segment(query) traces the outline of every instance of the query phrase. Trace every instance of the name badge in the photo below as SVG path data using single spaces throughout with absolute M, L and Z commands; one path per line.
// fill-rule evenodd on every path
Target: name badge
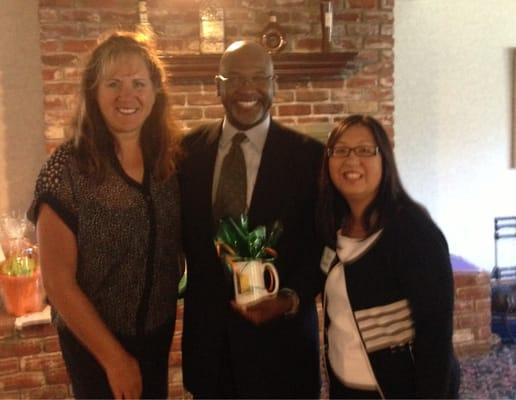
M 320 267 L 322 271 L 326 274 L 328 274 L 328 272 L 332 263 L 335 258 L 336 254 L 336 252 L 330 248 L 326 246 L 323 251 L 322 257 L 321 258 Z

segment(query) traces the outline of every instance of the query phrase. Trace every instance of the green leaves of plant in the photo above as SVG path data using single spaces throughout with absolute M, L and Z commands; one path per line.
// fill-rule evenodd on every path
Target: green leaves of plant
M 283 230 L 282 225 L 279 221 L 275 221 L 268 235 L 267 230 L 265 226 L 258 226 L 249 232 L 248 215 L 242 214 L 239 218 L 235 219 L 228 217 L 221 220 L 218 231 L 215 238 L 215 243 L 227 253 L 236 258 L 262 259 L 267 258 L 273 258 L 277 255 L 273 248 L 276 244 Z

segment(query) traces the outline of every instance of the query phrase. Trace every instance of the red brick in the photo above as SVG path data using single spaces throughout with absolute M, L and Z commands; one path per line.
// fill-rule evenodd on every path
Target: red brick
M 11 374 L 19 371 L 19 363 L 18 358 L 8 358 L 4 359 L 0 359 L 0 375 L 2 375 Z
M 42 7 L 49 6 L 49 7 L 53 6 L 60 7 L 69 7 L 73 6 L 74 0 L 39 0 L 39 6 Z
M 455 272 L 454 273 L 454 283 L 455 287 L 461 287 L 472 286 L 476 285 L 477 281 L 477 273 Z
M 462 314 L 472 312 L 475 310 L 475 305 L 474 300 L 470 299 L 466 300 L 462 300 L 456 299 L 454 305 L 454 312 L 455 314 L 462 313 Z
M 80 33 L 81 35 L 79 24 L 71 24 L 67 25 L 57 24 L 41 24 L 40 29 L 40 35 L 42 39 L 61 39 L 65 37 L 80 37 Z
M 381 8 L 384 9 L 393 9 L 394 7 L 394 0 L 381 0 Z
M 186 106 L 186 96 L 183 94 L 170 94 L 169 96 L 170 104 L 173 105 L 182 106 Z
M 79 91 L 79 83 L 51 83 L 45 82 L 43 88 L 44 94 L 63 95 L 77 94 Z
M 379 84 L 381 87 L 385 87 L 392 88 L 394 85 L 394 78 L 393 76 L 389 76 L 389 77 L 380 78 L 379 83 Z
M 488 298 L 475 300 L 475 309 L 478 311 L 490 311 L 491 309 L 491 299 L 490 297 Z
M 330 104 L 318 104 L 314 105 L 314 114 L 337 114 L 341 113 L 345 111 L 344 105 L 342 104 L 332 103 Z
M 377 111 L 378 111 L 378 103 L 373 101 L 353 101 L 355 102 L 350 102 L 347 104 L 349 112 L 354 113 L 373 113 Z
M 216 107 L 206 107 L 204 110 L 204 117 L 210 119 L 218 119 L 223 117 L 225 112 L 223 106 L 218 106 Z
M 292 91 L 281 90 L 277 91 L 274 97 L 274 101 L 276 104 L 283 103 L 289 103 L 294 101 L 294 92 Z
M 363 13 L 363 22 L 378 23 L 392 23 L 394 19 L 393 13 L 390 11 L 367 11 Z
M 65 365 L 61 353 L 45 353 L 34 356 L 28 356 L 20 358 L 20 366 L 22 371 L 37 371 L 57 369 L 65 367 Z
M 81 53 L 87 52 L 93 49 L 97 44 L 97 40 L 86 39 L 81 40 L 62 40 L 62 48 L 64 52 Z
M 68 385 L 64 384 L 59 384 L 57 385 L 46 385 L 40 388 L 33 389 L 22 392 L 22 399 L 63 399 L 70 398 L 71 394 Z
M 456 299 L 481 299 L 490 298 L 491 292 L 490 287 L 478 286 L 474 286 L 470 287 L 460 287 L 456 289 Z
M 344 87 L 344 83 L 345 81 L 341 78 L 337 78 L 333 79 L 314 79 L 312 82 L 312 87 L 315 89 L 341 89 Z
M 57 52 L 60 48 L 60 42 L 56 40 L 50 40 L 46 41 L 41 41 L 40 44 L 41 52 L 44 54 L 55 52 Z
M 129 9 L 125 11 L 114 10 L 104 11 L 100 12 L 100 17 L 103 23 L 114 24 L 112 25 L 124 23 L 127 24 L 132 24 L 136 22 L 137 18 L 137 11 L 134 6 L 133 8 Z
M 70 383 L 70 382 L 67 371 L 65 367 L 61 367 L 63 368 L 58 368 L 49 370 L 45 370 L 44 373 L 46 380 L 47 384 L 66 384 Z
M 41 341 L 34 339 L 27 339 L 23 340 L 15 338 L 0 340 L 0 358 L 6 358 L 10 357 L 28 355 L 37 354 L 41 352 Z
M 15 333 L 14 327 L 14 323 L 15 317 L 8 315 L 4 312 L 2 312 L 4 311 L 0 312 L 0 339 L 8 338 L 13 336 Z
M 346 87 L 349 88 L 369 88 L 374 87 L 377 85 L 377 81 L 376 77 L 353 77 L 355 78 L 351 78 L 346 81 Z
M 21 389 L 44 386 L 45 382 L 44 375 L 40 372 L 20 372 L 15 374 L 7 375 L 2 377 L 3 389 L 6 391 L 18 389 Z
M 310 86 L 308 81 L 294 81 L 284 80 L 280 78 L 279 78 L 277 82 L 278 87 L 280 91 L 283 90 L 296 89 L 307 88 Z
M 57 68 L 43 68 L 42 71 L 42 77 L 43 81 L 47 82 L 48 81 L 58 80 L 62 79 L 62 72 Z
M 393 24 L 383 24 L 380 29 L 380 34 L 383 35 L 388 36 L 392 36 L 394 32 L 393 29 Z
M 59 19 L 59 13 L 57 10 L 53 9 L 40 7 L 39 12 L 39 19 L 40 23 L 45 22 L 57 22 Z
M 173 82 L 169 84 L 169 88 L 171 93 L 192 92 L 200 92 L 202 89 L 202 85 L 198 83 L 194 84 L 180 84 Z
M 41 58 L 43 66 L 57 66 L 70 65 L 76 62 L 77 60 L 77 56 L 72 54 L 65 54 L 61 53 L 61 54 L 46 55 L 42 55 Z
M 43 348 L 44 352 L 49 353 L 57 352 L 61 351 L 59 343 L 57 336 L 53 337 L 48 337 L 43 340 Z
M 377 0 L 348 0 L 349 7 L 352 8 L 375 8 L 379 5 L 377 5 Z
M 394 111 L 394 102 L 381 102 L 378 107 L 377 110 L 384 112 L 393 113 Z M 372 111 L 362 111 L 365 112 L 375 112 L 376 110 Z M 372 104 L 378 104 L 373 102 Z M 352 111 L 351 109 L 351 105 L 350 107 L 350 111 Z
M 347 34 L 353 36 L 366 36 L 379 35 L 380 31 L 380 27 L 379 24 L 367 23 L 356 23 L 354 24 L 347 24 L 346 27 Z
M 20 337 L 25 338 L 36 337 L 40 337 L 53 336 L 57 334 L 55 327 L 50 323 L 46 323 L 48 324 L 43 324 L 30 326 L 23 328 L 20 332 Z M 66 109 L 65 114 L 69 115 L 70 111 Z
M 11 392 L 0 391 L 0 399 L 3 400 L 7 400 L 20 399 L 20 395 L 19 391 L 15 391 Z
M 188 106 L 189 105 L 199 106 L 212 105 L 216 105 L 220 104 L 220 99 L 218 96 L 210 94 L 195 94 L 191 93 L 193 94 L 188 94 L 187 99 Z
M 301 124 L 321 123 L 325 123 L 329 122 L 327 117 L 323 117 L 317 116 L 319 117 L 302 117 L 298 118 L 298 122 Z
M 352 10 L 346 10 L 342 12 L 336 12 L 334 16 L 334 21 L 337 22 L 356 22 L 360 21 L 360 16 L 361 16 L 360 12 L 359 12 Z
M 491 316 L 490 312 L 484 312 L 480 313 L 474 313 L 463 315 L 457 315 L 457 325 L 460 329 L 465 328 L 471 327 L 472 328 L 477 328 L 483 326 L 490 326 L 491 320 Z
M 100 17 L 98 12 L 93 10 L 83 10 L 74 9 L 72 10 L 64 10 L 60 13 L 62 21 L 71 21 L 76 23 L 79 22 L 91 22 L 96 23 L 100 22 Z
M 91 7 L 92 8 L 110 8 L 126 6 L 126 8 L 129 3 L 125 0 L 76 0 L 76 7 L 80 8 L 84 7 L 85 8 Z
M 377 49 L 392 48 L 394 44 L 394 40 L 392 37 L 388 36 L 376 36 L 374 37 L 366 37 L 364 40 L 364 47 L 370 49 Z
M 293 105 L 281 105 L 278 107 L 278 111 L 281 116 L 303 115 L 307 115 L 311 113 L 311 107 L 308 105 L 295 104 Z
M 311 91 L 303 90 L 300 90 L 296 91 L 296 101 L 301 102 L 316 102 L 325 101 L 329 99 L 329 92 L 327 91 L 319 90 Z
M 491 327 L 490 325 L 486 326 L 485 326 L 477 328 L 475 334 L 475 338 L 479 340 L 486 340 L 490 339 L 492 334 Z

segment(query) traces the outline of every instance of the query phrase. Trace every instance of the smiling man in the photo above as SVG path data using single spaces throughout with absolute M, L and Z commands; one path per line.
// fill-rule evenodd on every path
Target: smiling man
M 185 158 L 181 170 L 184 245 L 188 266 L 188 285 L 185 297 L 183 343 L 183 378 L 185 386 L 197 398 L 318 398 L 320 389 L 318 328 L 314 297 L 318 290 L 318 266 L 321 250 L 314 236 L 314 214 L 319 170 L 323 152 L 322 144 L 277 123 L 269 117 L 276 83 L 271 57 L 262 46 L 254 42 L 238 41 L 229 46 L 222 56 L 216 81 L 218 94 L 225 109 L 224 120 L 196 128 L 184 140 Z M 213 241 L 220 218 L 228 216 L 238 217 L 243 212 L 248 213 L 250 229 L 262 224 L 270 228 L 276 220 L 283 224 L 283 232 L 276 247 L 279 255 L 274 262 L 279 274 L 280 288 L 278 295 L 242 309 L 233 303 L 234 290 L 231 277 L 218 257 Z

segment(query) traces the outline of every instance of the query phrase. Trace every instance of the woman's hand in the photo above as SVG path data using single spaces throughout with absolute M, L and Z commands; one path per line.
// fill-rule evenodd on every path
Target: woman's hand
M 141 398 L 142 390 L 142 378 L 138 362 L 126 352 L 123 352 L 118 359 L 114 361 L 105 367 L 106 374 L 115 399 L 137 399 Z

